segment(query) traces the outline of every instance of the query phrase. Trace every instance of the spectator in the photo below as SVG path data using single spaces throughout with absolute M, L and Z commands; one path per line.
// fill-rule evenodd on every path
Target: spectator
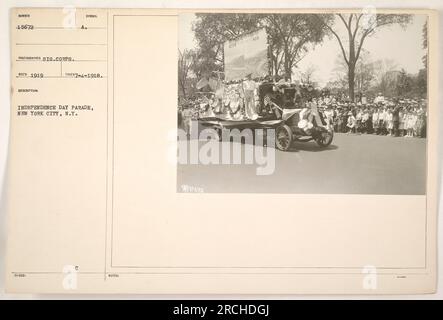
M 349 129 L 348 134 L 351 133 L 355 133 L 356 127 L 356 119 L 353 113 L 351 111 L 348 113 L 347 126 Z

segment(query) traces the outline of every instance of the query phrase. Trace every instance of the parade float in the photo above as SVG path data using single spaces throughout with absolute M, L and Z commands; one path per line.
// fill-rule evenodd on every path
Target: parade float
M 279 79 L 271 76 L 268 64 L 268 52 L 267 35 L 265 29 L 261 29 L 224 43 L 224 74 L 216 73 L 211 77 L 199 82 L 198 87 L 209 86 L 212 94 L 199 104 L 199 126 L 215 129 L 221 139 L 223 130 L 263 129 L 265 133 L 269 130 L 275 130 L 275 145 L 279 150 L 286 151 L 293 147 L 293 141 L 306 142 L 314 140 L 321 147 L 325 147 L 331 144 L 333 137 L 333 129 L 327 127 L 317 111 L 317 107 L 310 96 L 310 88 L 297 85 L 283 78 Z

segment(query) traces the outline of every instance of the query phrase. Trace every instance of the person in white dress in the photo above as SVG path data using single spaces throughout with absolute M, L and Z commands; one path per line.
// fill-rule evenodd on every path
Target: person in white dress
M 414 130 L 417 120 L 417 116 L 415 111 L 413 110 L 410 111 L 408 118 L 408 137 L 414 137 Z
M 376 108 L 373 113 L 372 116 L 373 134 L 378 134 L 379 132 L 379 110 L 380 109 Z
M 385 134 L 386 118 L 387 114 L 385 109 L 380 109 L 379 114 L 379 127 L 378 134 L 383 135 Z
M 356 119 L 353 113 L 349 111 L 347 123 L 347 127 L 349 128 L 348 134 L 351 133 L 355 133 L 356 121 Z
M 243 86 L 245 102 L 245 113 L 247 118 L 254 120 L 258 118 L 258 115 L 255 108 L 255 90 L 257 89 L 257 85 L 255 81 L 251 79 L 252 74 L 248 74 L 243 82 Z
M 404 136 L 406 135 L 405 130 L 406 127 L 407 113 L 402 107 L 399 112 L 399 126 L 400 136 Z
M 387 109 L 385 115 L 385 120 L 387 132 L 388 134 L 386 135 L 391 136 L 393 135 L 393 118 L 392 111 L 389 109 Z

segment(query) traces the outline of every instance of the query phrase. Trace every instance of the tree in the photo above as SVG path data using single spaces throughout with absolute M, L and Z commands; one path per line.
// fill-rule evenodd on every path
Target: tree
M 416 81 L 416 88 L 419 95 L 426 97 L 427 93 L 427 84 L 428 62 L 428 51 L 427 53 L 428 45 L 428 24 L 427 20 L 423 26 L 422 33 L 423 40 L 422 47 L 422 48 L 426 50 L 426 52 L 422 59 L 424 66 L 424 68 L 420 70 L 417 76 Z
M 355 69 L 366 39 L 374 34 L 380 28 L 396 24 L 404 27 L 411 22 L 412 16 L 404 14 L 379 14 L 353 13 L 351 14 L 336 14 L 336 20 L 342 23 L 346 31 L 346 35 L 344 36 L 339 35 L 338 29 L 336 26 L 332 26 L 326 23 L 325 26 L 337 40 L 341 50 L 342 55 L 347 67 L 349 96 L 352 102 L 355 100 Z M 343 44 L 348 43 L 348 48 Z
M 260 27 L 260 16 L 255 14 L 229 14 L 223 13 L 217 14 L 197 13 L 195 22 L 192 27 L 198 47 L 198 66 L 200 69 L 195 71 L 198 76 L 209 75 L 213 71 L 223 71 L 224 61 L 224 55 L 223 46 L 225 41 L 238 37 L 243 33 L 249 32 Z
M 415 82 L 415 86 L 417 94 L 418 95 L 422 97 L 426 97 L 427 95 L 427 70 L 425 69 L 421 69 L 418 73 Z
M 398 97 L 402 97 L 410 95 L 413 83 L 413 79 L 412 79 L 411 75 L 407 74 L 407 73 L 403 68 L 399 73 L 396 80 L 396 94 Z
M 227 14 L 196 14 L 197 19 L 193 26 L 193 29 L 200 53 L 200 60 L 206 62 L 201 65 L 207 68 L 206 72 L 223 69 L 224 63 L 223 46 L 226 41 L 232 40 L 241 35 L 255 30 L 259 28 L 266 28 L 268 38 L 270 66 L 270 70 L 273 75 L 277 75 L 283 73 L 287 78 L 291 78 L 292 70 L 308 50 L 307 45 L 321 42 L 327 30 L 326 26 L 333 18 L 329 15 L 299 14 Z M 322 23 L 318 23 L 318 19 L 321 19 Z
M 392 76 L 398 68 L 398 66 L 393 59 L 384 59 L 382 60 L 378 60 L 374 62 L 376 87 L 377 93 L 380 93 L 385 96 L 390 96 L 393 91 L 392 86 Z
M 309 85 L 313 85 L 315 82 L 315 80 L 314 75 L 317 69 L 316 68 L 314 65 L 310 65 L 310 66 L 306 68 L 302 73 L 301 71 L 300 78 L 302 79 L 300 79 L 303 84 Z
M 377 90 L 383 94 L 381 95 L 388 97 L 392 97 L 396 96 L 398 92 L 397 89 L 397 85 L 400 73 L 400 71 L 396 70 L 389 70 L 391 71 L 386 71 L 382 76 L 380 82 L 378 86 L 379 90 Z
M 356 64 L 355 69 L 355 82 L 354 86 L 355 90 L 361 95 L 369 93 L 371 90 L 376 78 L 376 70 L 380 63 L 371 61 L 370 56 L 368 51 L 362 50 L 360 58 Z M 340 86 L 342 90 L 347 92 L 349 94 L 348 86 L 349 82 L 348 73 L 348 66 L 340 54 L 335 61 L 335 66 L 333 70 L 334 72 L 333 76 L 334 78 L 333 82 L 336 86 Z
M 292 75 L 292 70 L 303 57 L 308 50 L 307 45 L 320 43 L 323 39 L 327 29 L 327 25 L 332 21 L 330 15 L 306 14 L 271 14 L 263 16 L 262 25 L 266 27 L 267 32 L 269 36 L 269 41 L 271 49 L 271 59 L 278 61 L 278 56 L 283 63 L 283 68 L 284 76 L 290 79 Z M 277 68 L 273 68 L 277 75 L 280 70 L 280 64 Z M 322 23 L 318 23 L 318 19 L 321 19 Z
M 422 46 L 423 49 L 427 50 L 428 46 L 428 25 L 427 21 L 426 21 L 422 29 L 422 35 L 423 39 Z M 427 71 L 428 61 L 428 56 L 427 52 L 426 52 L 422 59 L 425 68 Z
M 178 81 L 179 87 L 181 90 L 183 97 L 186 98 L 187 96 L 187 82 L 196 59 L 196 55 L 194 51 L 185 49 L 182 53 L 179 49 L 178 66 Z
M 370 61 L 369 53 L 362 50 L 360 57 L 356 64 L 355 71 L 355 89 L 358 93 L 362 94 L 367 92 L 371 87 L 372 83 L 375 78 L 375 63 Z

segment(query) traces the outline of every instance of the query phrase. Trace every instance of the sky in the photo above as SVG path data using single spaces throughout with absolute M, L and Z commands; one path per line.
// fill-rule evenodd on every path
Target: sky
M 411 23 L 404 29 L 398 25 L 394 25 L 378 29 L 375 34 L 367 38 L 363 46 L 369 53 L 371 61 L 388 59 L 393 60 L 398 70 L 403 68 L 409 73 L 415 74 L 423 67 L 422 58 L 426 52 L 422 48 L 422 30 L 423 26 L 426 21 L 426 15 L 414 15 Z M 341 51 L 336 38 L 331 36 L 330 38 L 325 37 L 323 42 L 311 49 L 305 57 L 298 63 L 296 72 L 302 72 L 313 66 L 315 70 L 313 77 L 321 86 L 325 85 L 328 81 L 333 79 L 336 60 Z M 192 30 L 192 23 L 195 19 L 195 14 L 181 14 L 179 18 L 179 50 L 195 48 L 196 44 Z M 343 34 L 344 28 L 342 22 L 336 19 L 334 27 L 338 31 L 340 35 Z

